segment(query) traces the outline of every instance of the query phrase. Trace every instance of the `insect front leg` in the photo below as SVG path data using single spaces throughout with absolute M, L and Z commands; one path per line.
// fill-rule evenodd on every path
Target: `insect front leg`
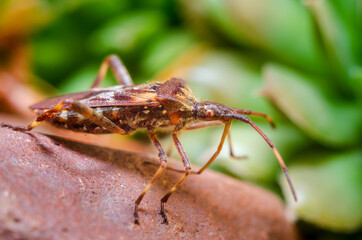
M 157 139 L 153 131 L 149 130 L 148 129 L 148 134 L 150 138 L 158 153 L 158 155 L 160 159 L 160 165 L 157 171 L 154 175 L 150 181 L 143 190 L 135 202 L 134 216 L 136 225 L 137 224 L 139 224 L 138 207 L 140 204 L 144 196 L 158 177 L 166 167 L 167 165 L 167 157 L 163 150 L 161 145 Z
M 231 158 L 238 160 L 242 160 L 247 158 L 247 156 L 243 155 L 239 156 L 235 155 L 233 151 L 232 143 L 230 131 L 229 131 L 227 136 L 228 138 L 229 150 L 229 154 Z
M 224 122 L 217 120 L 213 121 L 209 121 L 199 122 L 191 124 L 184 129 L 187 130 L 195 130 L 207 127 L 211 127 L 223 125 L 225 124 Z
M 99 86 L 103 80 L 107 72 L 109 66 L 110 66 L 115 77 L 118 83 L 121 85 L 131 86 L 134 85 L 132 80 L 126 68 L 121 60 L 118 56 L 114 55 L 109 55 L 102 63 L 100 69 L 96 78 L 94 82 L 91 87 L 92 88 L 100 87 Z
M 225 124 L 221 121 L 217 120 L 215 121 L 201 122 L 195 123 L 190 125 L 183 129 L 188 130 L 194 130 L 207 127 L 210 127 L 222 125 Z M 172 144 L 171 143 L 167 150 L 167 156 L 170 156 L 172 152 L 173 148 L 174 145 Z M 182 170 L 178 170 L 170 168 L 167 169 L 173 170 L 180 171 L 178 172 L 183 172 Z
M 231 121 L 229 121 L 225 123 L 225 127 L 220 142 L 216 151 L 207 163 L 200 169 L 195 173 L 200 174 L 205 170 L 205 169 L 209 167 L 219 154 L 222 149 L 223 145 L 225 141 L 226 136 L 227 136 L 231 125 Z
M 172 134 L 174 142 L 185 168 L 184 174 L 169 191 L 161 200 L 161 209 L 160 213 L 164 219 L 163 223 L 167 223 L 168 222 L 167 217 L 165 213 L 165 209 L 164 206 L 167 201 L 172 194 L 177 188 L 186 178 L 191 172 L 191 165 L 189 160 L 187 157 L 177 136 L 178 132 L 178 130 L 174 130 L 173 134 Z
M 275 128 L 276 126 L 274 122 L 270 116 L 264 113 L 252 111 L 247 109 L 236 109 L 237 112 L 241 114 L 247 115 L 251 115 L 263 117 L 264 118 L 268 121 L 272 128 Z
M 217 120 L 216 121 L 200 122 L 192 124 L 185 128 L 185 130 L 194 130 L 202 128 L 209 127 L 217 126 L 225 124 L 224 122 Z M 236 159 L 244 159 L 248 157 L 246 156 L 236 156 L 233 152 L 233 150 L 231 138 L 230 132 L 229 130 L 228 135 L 229 153 L 230 157 Z
M 229 127 L 225 126 L 225 129 L 223 133 L 223 136 L 217 150 L 212 157 L 204 167 L 198 171 L 193 171 L 190 173 L 195 174 L 199 174 L 211 164 L 215 159 L 218 155 L 221 150 L 224 143 L 225 138 L 226 134 L 227 134 L 229 146 L 229 153 L 232 158 L 237 159 L 244 159 L 248 157 L 246 156 L 236 156 L 233 152 L 231 137 L 229 130 L 230 125 Z M 217 126 L 225 124 L 224 122 L 220 121 L 211 121 L 207 122 L 201 122 L 192 124 L 189 126 L 184 129 L 186 130 L 194 130 L 206 127 Z M 168 170 L 170 170 L 178 172 L 185 172 L 182 170 L 169 167 Z M 232 122 L 228 123 L 231 124 L 231 123 Z

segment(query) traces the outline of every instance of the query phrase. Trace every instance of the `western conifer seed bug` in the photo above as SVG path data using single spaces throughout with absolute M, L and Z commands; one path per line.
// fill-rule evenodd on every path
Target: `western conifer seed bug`
M 213 162 L 220 152 L 227 136 L 230 147 L 230 156 L 235 157 L 232 152 L 229 130 L 232 120 L 238 120 L 248 124 L 256 130 L 272 149 L 284 173 L 296 202 L 297 197 L 283 160 L 277 149 L 269 139 L 246 115 L 254 115 L 264 117 L 274 127 L 273 120 L 266 114 L 248 110 L 231 108 L 221 104 L 209 101 L 197 101 L 183 79 L 173 78 L 165 82 L 134 85 L 128 72 L 120 59 L 114 54 L 105 59 L 94 82 L 89 91 L 74 93 L 47 99 L 29 107 L 39 115 L 28 127 L 19 127 L 6 124 L 0 125 L 19 131 L 29 131 L 42 122 L 47 121 L 56 126 L 76 131 L 98 134 L 107 133 L 118 133 L 122 135 L 129 134 L 138 129 L 145 128 L 158 154 L 160 161 L 160 166 L 152 178 L 135 201 L 134 212 L 135 223 L 139 223 L 138 207 L 147 191 L 166 167 L 167 163 L 167 157 L 153 130 L 161 128 L 171 128 L 173 140 L 185 168 L 181 177 L 161 200 L 161 208 L 160 213 L 163 218 L 163 222 L 167 223 L 164 205 L 172 194 L 183 181 L 192 173 L 200 174 Z M 190 130 L 217 125 L 225 125 L 221 140 L 216 151 L 207 163 L 196 172 L 192 171 L 190 162 L 178 138 L 179 130 Z M 119 85 L 106 88 L 98 88 L 105 76 L 109 65 Z

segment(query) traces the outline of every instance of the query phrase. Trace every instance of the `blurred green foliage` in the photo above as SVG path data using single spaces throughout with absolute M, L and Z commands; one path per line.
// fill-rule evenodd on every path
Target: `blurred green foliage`
M 233 107 L 246 108 L 271 114 L 278 126 L 276 130 L 271 130 L 263 120 L 253 118 L 273 141 L 286 160 L 300 200 L 293 203 L 274 156 L 268 147 L 253 129 L 238 123 L 233 124 L 231 135 L 234 141 L 234 150 L 239 155 L 247 155 L 249 160 L 237 161 L 228 158 L 227 146 L 213 167 L 236 177 L 252 181 L 279 193 L 281 183 L 287 201 L 299 219 L 318 228 L 328 230 L 321 234 L 314 234 L 303 228 L 308 239 L 344 239 L 361 238 L 362 217 L 362 3 L 357 0 L 306 0 L 302 1 L 292 0 L 203 0 L 157 1 L 75 0 L 54 1 L 34 0 L 28 2 L 5 0 L 0 3 L 0 33 L 13 30 L 7 23 L 16 9 L 22 9 L 24 22 L 12 25 L 30 41 L 32 52 L 31 64 L 36 75 L 52 84 L 64 93 L 88 89 L 91 84 L 102 60 L 109 54 L 119 54 L 137 84 L 161 76 L 170 76 L 164 73 L 181 73 L 199 98 L 217 101 Z M 185 133 L 182 140 L 191 160 L 201 164 L 215 151 L 221 132 L 217 129 L 205 129 L 196 133 Z M 109 76 L 104 86 L 115 83 Z

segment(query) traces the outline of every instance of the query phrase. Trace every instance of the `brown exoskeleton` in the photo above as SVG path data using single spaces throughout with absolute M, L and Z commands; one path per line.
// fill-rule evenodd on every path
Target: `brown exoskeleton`
M 266 118 L 273 125 L 271 118 L 265 114 L 248 110 L 231 108 L 218 103 L 207 101 L 198 102 L 183 79 L 173 78 L 164 82 L 138 85 L 134 85 L 125 67 L 117 56 L 111 54 L 102 64 L 99 72 L 90 90 L 56 97 L 44 100 L 29 107 L 39 115 L 28 127 L 17 127 L 2 123 L 2 127 L 7 127 L 19 131 L 29 131 L 45 120 L 57 126 L 71 130 L 97 134 L 104 133 L 118 133 L 124 135 L 129 134 L 137 129 L 146 128 L 149 136 L 158 153 L 160 160 L 160 165 L 157 171 L 136 200 L 134 211 L 135 223 L 139 223 L 138 207 L 147 191 L 166 167 L 167 163 L 167 157 L 154 133 L 155 129 L 173 127 L 172 134 L 174 143 L 185 167 L 184 174 L 161 200 L 161 215 L 166 223 L 168 218 L 165 214 L 164 205 L 172 194 L 183 181 L 192 173 L 200 174 L 211 164 L 222 149 L 226 136 L 229 140 L 231 157 L 232 155 L 229 131 L 232 120 L 238 120 L 249 124 L 259 133 L 272 149 L 286 177 L 295 200 L 298 200 L 283 160 L 276 148 L 268 138 L 246 115 L 256 115 Z M 191 171 L 191 165 L 178 138 L 178 133 L 183 129 L 189 130 L 224 124 L 225 126 L 218 148 L 209 161 L 201 169 L 196 172 Z M 109 65 L 120 85 L 107 88 L 97 88 L 104 78 Z

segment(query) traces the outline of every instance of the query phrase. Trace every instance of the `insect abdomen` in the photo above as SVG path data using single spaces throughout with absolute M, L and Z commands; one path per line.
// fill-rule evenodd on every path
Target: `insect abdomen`
M 153 128 L 166 127 L 171 124 L 167 114 L 161 105 L 160 106 L 150 107 L 145 106 L 109 107 L 102 107 L 92 108 L 96 111 L 100 113 L 121 128 L 128 134 L 139 128 Z M 95 134 L 100 134 L 111 133 L 111 132 L 92 122 L 82 115 L 64 108 L 56 114 L 56 116 L 49 121 L 53 125 L 60 128 L 72 130 L 73 131 L 90 133 Z M 43 109 L 41 110 L 36 110 L 36 112 L 40 114 L 49 109 Z

